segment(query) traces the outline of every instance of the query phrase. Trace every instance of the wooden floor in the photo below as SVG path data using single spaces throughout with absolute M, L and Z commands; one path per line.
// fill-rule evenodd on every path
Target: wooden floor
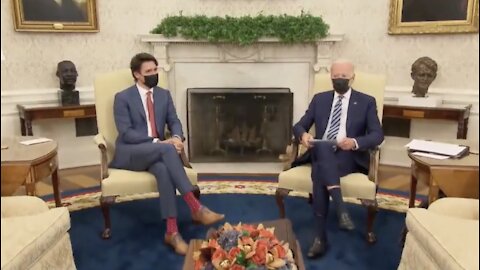
M 90 166 L 86 167 L 83 167 L 59 170 L 60 188 L 61 191 L 66 191 L 98 186 L 100 177 L 100 166 Z M 410 184 L 410 168 L 398 167 L 381 165 L 379 169 L 379 184 L 380 188 L 409 192 Z M 50 179 L 48 178 L 41 182 L 37 183 L 36 187 L 38 196 L 47 195 L 53 193 Z M 428 188 L 424 183 L 419 183 L 417 189 L 417 194 L 428 194 Z M 16 195 L 25 194 L 25 190 L 22 186 L 16 193 Z

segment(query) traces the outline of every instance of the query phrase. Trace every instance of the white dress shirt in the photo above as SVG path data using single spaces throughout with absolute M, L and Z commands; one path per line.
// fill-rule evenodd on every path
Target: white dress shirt
M 342 102 L 340 125 L 339 130 L 336 139 L 337 142 L 343 141 L 342 140 L 347 137 L 346 130 L 346 126 L 348 113 L 348 109 L 351 95 L 351 88 L 343 95 Z M 332 104 L 329 118 L 326 130 L 325 131 L 322 138 L 323 140 L 327 140 L 327 135 L 329 131 L 331 123 L 331 119 L 333 115 L 334 108 L 339 99 L 340 94 L 338 94 L 335 90 L 334 92 L 334 96 Z M 354 138 L 355 144 L 354 150 L 358 148 L 358 144 Z
M 147 97 L 147 93 L 150 92 L 153 94 L 151 96 L 152 100 L 152 104 L 154 104 L 154 100 L 153 95 L 154 95 L 153 88 L 149 89 L 144 88 L 137 83 L 136 85 L 141 98 L 141 99 L 145 113 L 145 115 L 147 118 L 147 132 L 149 137 L 153 137 L 152 132 L 152 128 L 149 120 L 149 115 L 146 101 Z M 182 141 L 182 138 L 178 135 L 175 134 L 171 137 L 175 137 Z M 155 143 L 159 141 L 159 138 L 154 138 L 153 141 Z

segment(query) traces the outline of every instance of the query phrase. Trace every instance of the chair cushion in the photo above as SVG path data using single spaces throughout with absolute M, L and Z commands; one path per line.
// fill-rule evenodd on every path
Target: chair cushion
M 445 269 L 479 269 L 479 259 L 478 255 L 479 249 L 479 224 L 478 220 L 470 220 L 447 216 L 435 213 L 429 210 L 417 208 L 411 208 L 408 212 L 406 222 L 409 233 L 413 235 L 423 247 L 423 250 L 429 254 L 426 255 L 434 260 Z
M 114 196 L 138 194 L 144 193 L 157 192 L 157 184 L 154 176 L 147 172 L 138 172 L 119 169 L 109 169 L 109 177 L 102 180 L 101 190 L 103 196 Z M 197 184 L 197 174 L 195 170 L 188 168 L 184 168 L 191 183 L 195 185 Z
M 433 202 L 428 208 L 429 211 L 434 212 L 438 214 L 443 214 L 452 217 L 464 218 L 465 219 L 479 220 L 479 199 L 461 198 L 448 197 L 446 198 L 442 198 Z
M 70 228 L 70 218 L 68 209 L 64 207 L 60 207 L 35 215 L 1 218 L 1 269 L 30 269 L 31 265 L 37 261 L 45 253 L 51 248 L 67 233 Z
M 366 175 L 359 173 L 353 173 L 341 178 L 340 182 L 343 196 L 361 199 L 375 200 L 376 195 L 376 186 L 374 182 L 370 181 Z M 311 169 L 311 165 L 304 165 L 295 167 L 280 173 L 278 179 L 278 187 L 298 192 L 311 193 L 312 191 Z

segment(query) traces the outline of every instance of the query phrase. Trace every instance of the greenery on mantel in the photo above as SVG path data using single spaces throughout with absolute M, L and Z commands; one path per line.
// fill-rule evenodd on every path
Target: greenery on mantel
M 224 42 L 242 45 L 248 45 L 257 41 L 261 38 L 278 38 L 281 42 L 290 43 L 298 43 L 313 42 L 325 37 L 328 35 L 329 25 L 325 23 L 321 17 L 303 13 L 299 16 L 283 15 L 266 15 L 235 17 L 227 16 L 223 18 L 222 17 L 192 16 L 170 16 L 163 19 L 159 25 L 150 32 L 153 34 L 162 34 L 166 37 L 175 37 L 180 36 L 186 39 L 195 40 L 206 40 L 210 42 Z

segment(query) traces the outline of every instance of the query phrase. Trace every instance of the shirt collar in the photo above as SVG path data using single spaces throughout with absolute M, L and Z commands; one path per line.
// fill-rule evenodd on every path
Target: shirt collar
M 149 92 L 153 92 L 153 88 L 149 89 L 147 89 L 143 87 L 138 83 L 136 83 L 137 88 L 140 93 L 144 95 L 148 94 L 146 93 Z
M 343 95 L 343 99 L 342 100 L 348 101 L 350 98 L 352 90 L 350 87 L 348 91 L 347 89 L 347 92 Z M 340 95 L 335 91 L 334 92 L 334 100 L 337 100 Z

